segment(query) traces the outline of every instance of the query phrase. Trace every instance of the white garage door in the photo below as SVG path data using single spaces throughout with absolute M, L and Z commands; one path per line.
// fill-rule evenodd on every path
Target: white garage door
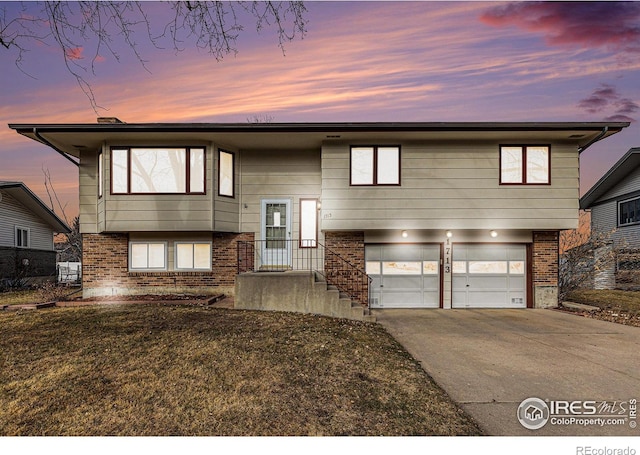
M 438 308 L 440 304 L 440 245 L 367 245 L 365 249 L 366 259 L 366 270 L 372 279 L 370 307 L 375 308 Z
M 522 245 L 498 245 L 494 244 L 476 245 L 453 245 L 452 278 L 452 308 L 526 308 L 526 247 Z

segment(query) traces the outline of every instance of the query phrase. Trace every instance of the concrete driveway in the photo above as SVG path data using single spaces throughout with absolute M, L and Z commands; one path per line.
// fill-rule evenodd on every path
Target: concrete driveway
M 532 309 L 526 310 L 452 310 L 390 309 L 372 311 L 378 322 L 418 360 L 429 375 L 484 428 L 489 435 L 570 435 L 575 436 L 640 435 L 640 428 L 634 427 L 636 420 L 630 412 L 634 399 L 640 401 L 640 328 L 594 320 L 553 310 Z M 534 417 L 526 423 L 531 427 L 546 422 L 540 429 L 526 429 L 518 419 L 518 407 L 527 400 L 520 413 L 525 413 L 531 402 L 528 398 L 538 398 L 550 408 L 542 419 Z M 615 425 L 606 419 L 623 419 L 624 423 Z M 546 406 L 537 401 L 535 407 Z

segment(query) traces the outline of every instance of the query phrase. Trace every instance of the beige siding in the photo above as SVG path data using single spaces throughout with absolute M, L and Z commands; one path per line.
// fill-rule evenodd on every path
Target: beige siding
M 321 192 L 321 167 L 319 151 L 312 150 L 295 152 L 253 152 L 242 151 L 242 163 L 241 202 L 242 208 L 241 217 L 242 221 L 241 228 L 242 232 L 254 232 L 259 240 L 261 233 L 261 200 L 266 199 L 287 199 L 291 201 L 292 215 L 292 239 L 299 239 L 299 202 L 301 198 L 320 198 Z M 321 233 L 319 233 L 319 241 L 322 242 Z
M 0 202 L 0 246 L 15 247 L 15 227 L 25 228 L 29 230 L 30 248 L 41 250 L 54 250 L 53 232 L 50 226 L 32 212 L 20 202 L 10 195 L 5 191 L 0 190 L 2 194 L 2 199 Z
M 97 152 L 91 151 L 81 151 L 80 155 L 79 176 L 79 211 L 80 233 L 95 233 L 99 232 L 98 221 L 99 217 L 98 212 L 98 181 Z M 100 209 L 100 220 L 104 223 L 104 209 L 102 203 Z M 107 191 L 106 186 L 103 191 Z M 103 202 L 104 196 L 101 202 Z
M 547 186 L 499 186 L 499 144 L 469 145 L 453 144 L 447 145 L 401 144 L 401 186 L 389 187 L 349 187 L 349 144 L 324 144 L 322 152 L 322 228 L 326 230 L 371 229 L 563 229 L 577 227 L 579 183 L 578 153 L 574 147 L 551 146 L 551 168 L 552 184 Z

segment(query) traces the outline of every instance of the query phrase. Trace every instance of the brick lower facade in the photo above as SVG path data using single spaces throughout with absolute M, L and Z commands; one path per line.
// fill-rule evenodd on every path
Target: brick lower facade
M 349 282 L 354 283 L 357 288 L 356 295 L 358 299 L 363 302 L 368 302 L 368 295 L 369 287 L 365 277 L 353 269 L 356 268 L 361 271 L 365 271 L 365 249 L 364 232 L 360 231 L 353 232 L 325 232 L 325 244 L 327 251 L 325 253 L 325 271 L 328 280 L 340 283 L 344 283 Z M 329 252 L 333 252 L 341 258 L 340 260 Z M 350 267 L 343 262 L 345 261 L 355 267 Z
M 83 297 L 136 294 L 162 294 L 183 292 L 211 294 L 221 292 L 232 294 L 237 270 L 237 241 L 242 240 L 253 241 L 254 233 L 212 233 L 212 271 L 143 271 L 137 272 L 129 271 L 128 262 L 128 253 L 129 235 L 120 233 L 107 233 L 105 234 L 83 234 Z
M 539 308 L 557 306 L 558 302 L 558 282 L 559 260 L 559 231 L 538 231 L 533 233 L 532 258 L 532 269 L 533 294 L 534 307 Z

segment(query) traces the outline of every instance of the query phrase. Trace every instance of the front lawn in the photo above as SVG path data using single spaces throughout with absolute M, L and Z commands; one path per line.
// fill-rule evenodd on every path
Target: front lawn
M 38 290 L 32 289 L 27 290 L 23 290 L 6 292 L 0 292 L 0 308 L 6 305 L 20 305 L 27 304 L 42 303 L 42 298 L 41 294 Z
M 585 304 L 598 307 L 601 311 L 589 312 L 584 312 L 585 316 L 587 316 L 628 325 L 640 326 L 640 292 L 636 291 L 608 290 L 578 290 L 570 293 L 567 298 L 568 301 Z
M 35 311 L 0 312 L 0 435 L 481 435 L 477 425 L 438 387 L 411 356 L 379 325 L 307 315 L 226 310 L 194 305 L 162 305 L 152 303 L 51 309 Z

